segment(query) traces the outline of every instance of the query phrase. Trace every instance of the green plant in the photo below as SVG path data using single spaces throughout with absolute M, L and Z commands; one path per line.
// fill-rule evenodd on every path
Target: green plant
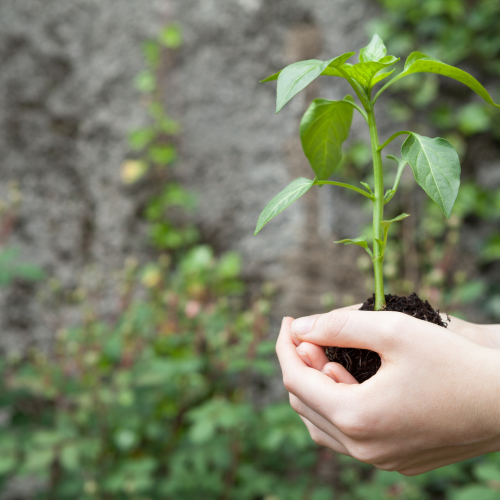
M 255 298 L 247 309 L 243 296 L 244 284 L 239 280 L 240 258 L 231 252 L 216 260 L 210 247 L 198 246 L 185 253 L 175 268 L 165 258 L 141 268 L 131 261 L 122 276 L 120 301 L 127 305 L 115 321 L 100 319 L 87 301 L 87 320 L 80 326 L 59 331 L 51 358 L 36 350 L 22 360 L 5 360 L 0 366 L 1 378 L 0 415 L 6 412 L 8 425 L 0 424 L 0 485 L 8 479 L 38 478 L 43 486 L 30 499 L 199 499 L 242 499 L 281 498 L 301 500 L 309 493 L 319 499 L 331 498 L 320 483 L 310 484 L 309 477 L 317 460 L 318 451 L 300 420 L 285 402 L 279 401 L 262 406 L 258 397 L 249 398 L 258 379 L 265 380 L 274 374 L 274 341 L 266 338 L 269 297 Z M 130 296 L 139 291 L 144 298 L 130 301 Z
M 349 94 L 342 101 L 314 100 L 302 119 L 300 131 L 303 148 L 316 177 L 312 180 L 301 178 L 295 180 L 265 207 L 257 224 L 255 235 L 274 217 L 303 195 L 314 185 L 337 185 L 354 191 L 373 201 L 373 240 L 371 249 L 365 237 L 341 240 L 337 243 L 359 245 L 367 251 L 373 262 L 375 286 L 375 310 L 381 310 L 385 304 L 383 266 L 389 228 L 392 223 L 406 218 L 409 214 L 403 214 L 391 220 L 384 221 L 384 207 L 394 196 L 398 189 L 403 170 L 408 163 L 411 167 L 417 182 L 449 219 L 459 190 L 461 169 L 458 154 L 447 140 L 440 138 L 432 139 L 410 131 L 398 131 L 381 144 L 379 140 L 374 110 L 374 106 L 382 93 L 400 79 L 418 73 L 431 73 L 446 76 L 465 84 L 488 103 L 497 107 L 487 90 L 473 77 L 464 71 L 419 52 L 414 52 L 407 58 L 403 71 L 391 79 L 372 97 L 374 87 L 394 72 L 390 68 L 400 60 L 387 54 L 386 46 L 378 35 L 374 35 L 369 45 L 360 50 L 359 63 L 352 65 L 346 61 L 356 53 L 350 52 L 327 61 L 312 60 L 295 63 L 262 81 L 278 80 L 276 113 L 280 111 L 294 96 L 321 75 L 343 78 L 350 84 L 357 96 L 361 105 L 356 104 Z M 374 179 L 374 188 L 362 181 L 362 188 L 344 183 L 328 180 L 341 160 L 343 143 L 348 137 L 354 110 L 358 111 L 367 123 L 370 132 Z M 401 148 L 401 158 L 390 156 L 398 165 L 395 181 L 392 188 L 385 190 L 382 160 L 381 154 L 384 148 L 400 135 L 408 135 Z
M 174 222 L 170 216 L 172 209 L 179 208 L 185 211 L 191 211 L 197 207 L 195 197 L 172 179 L 169 169 L 177 160 L 177 149 L 174 141 L 181 129 L 180 125 L 170 117 L 165 108 L 161 88 L 161 77 L 169 52 L 180 47 L 182 43 L 182 29 L 176 24 L 171 24 L 164 28 L 157 37 L 144 43 L 143 52 L 146 68 L 137 77 L 135 81 L 136 88 L 145 95 L 150 121 L 146 126 L 133 130 L 129 135 L 129 142 L 134 158 L 127 159 L 122 166 L 122 179 L 127 184 L 134 184 L 144 179 L 152 181 L 163 189 L 148 200 L 145 210 L 145 217 L 149 223 L 149 231 L 152 244 L 160 251 L 178 251 L 188 248 L 197 242 L 199 238 L 198 230 L 191 224 Z

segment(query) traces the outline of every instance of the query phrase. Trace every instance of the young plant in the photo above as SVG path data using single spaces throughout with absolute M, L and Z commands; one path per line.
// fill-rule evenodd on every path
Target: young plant
M 395 195 L 405 166 L 409 164 L 413 171 L 416 181 L 449 218 L 459 190 L 461 169 L 458 154 L 449 142 L 442 138 L 429 138 L 410 131 L 399 131 L 380 144 L 374 110 L 377 100 L 386 89 L 402 78 L 417 73 L 432 73 L 452 78 L 464 84 L 490 104 L 499 108 L 487 91 L 474 77 L 462 70 L 446 64 L 420 52 L 412 52 L 407 59 L 403 71 L 391 79 L 374 95 L 374 87 L 396 70 L 390 68 L 401 59 L 388 55 L 383 41 L 378 35 L 374 35 L 369 45 L 359 51 L 359 63 L 351 64 L 347 62 L 356 52 L 349 52 L 327 61 L 311 60 L 297 62 L 261 82 L 277 80 L 277 113 L 296 95 L 322 74 L 345 79 L 351 86 L 359 100 L 359 104 L 349 95 L 338 101 L 319 99 L 314 100 L 302 119 L 300 132 L 303 149 L 315 174 L 315 179 L 297 178 L 271 201 L 260 215 L 256 228 L 255 235 L 272 219 L 308 191 L 312 186 L 329 184 L 352 190 L 373 201 L 373 239 L 371 247 L 364 236 L 353 239 L 346 239 L 336 242 L 364 247 L 372 259 L 375 279 L 375 310 L 382 310 L 385 305 L 383 273 L 384 253 L 391 224 L 410 216 L 404 213 L 391 220 L 384 220 L 384 207 Z M 342 146 L 349 134 L 354 110 L 361 114 L 369 128 L 373 158 L 374 180 L 373 190 L 366 182 L 360 182 L 361 187 L 329 180 L 342 158 Z M 396 162 L 397 170 L 394 186 L 385 190 L 381 151 L 400 135 L 408 135 L 401 148 L 401 158 L 387 156 Z

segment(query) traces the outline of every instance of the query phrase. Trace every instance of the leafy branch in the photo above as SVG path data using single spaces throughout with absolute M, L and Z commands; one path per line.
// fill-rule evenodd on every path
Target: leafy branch
M 301 121 L 300 132 L 303 150 L 315 174 L 315 180 L 301 178 L 295 180 L 267 205 L 258 220 L 255 235 L 273 218 L 306 193 L 312 186 L 328 184 L 343 187 L 356 192 L 373 201 L 373 250 L 369 247 L 365 237 L 341 240 L 337 243 L 353 244 L 364 248 L 372 258 L 375 278 L 375 310 L 383 309 L 385 302 L 383 271 L 383 264 L 389 229 L 392 223 L 403 220 L 409 214 L 403 214 L 389 221 L 384 221 L 384 207 L 392 200 L 398 189 L 404 168 L 409 163 L 416 181 L 449 218 L 459 190 L 461 169 L 458 155 L 449 142 L 441 138 L 428 138 L 410 131 L 398 131 L 380 145 L 374 110 L 375 104 L 382 93 L 393 84 L 404 77 L 417 73 L 433 73 L 455 79 L 469 87 L 487 102 L 499 108 L 484 87 L 473 77 L 461 69 L 451 66 L 419 52 L 414 52 L 407 58 L 403 71 L 389 81 L 371 98 L 374 87 L 393 73 L 399 58 L 388 54 L 382 39 L 375 34 L 370 43 L 359 51 L 359 61 L 356 65 L 347 62 L 355 53 L 349 52 L 326 61 L 312 60 L 298 62 L 267 78 L 262 82 L 277 80 L 277 113 L 295 96 L 321 75 L 343 78 L 349 83 L 359 100 L 359 106 L 349 94 L 341 102 L 315 98 Z M 343 144 L 349 136 L 354 108 L 363 116 L 368 125 L 372 148 L 374 175 L 374 189 L 362 182 L 363 189 L 348 184 L 329 180 L 341 161 Z M 385 191 L 381 151 L 400 135 L 408 135 L 401 148 L 401 158 L 388 156 L 399 164 L 393 187 Z

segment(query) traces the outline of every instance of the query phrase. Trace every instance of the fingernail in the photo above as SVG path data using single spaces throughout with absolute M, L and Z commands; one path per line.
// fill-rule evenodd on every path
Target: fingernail
M 305 335 L 311 332 L 312 330 L 317 316 L 309 316 L 294 320 L 292 324 L 292 329 L 296 334 L 301 335 Z
M 312 366 L 312 364 L 308 355 L 308 354 L 300 350 L 299 349 L 300 346 L 296 348 L 297 352 L 303 361 L 310 367 Z
M 329 377 L 333 380 L 338 383 L 338 379 L 333 375 L 331 371 L 327 370 L 322 370 L 322 373 L 326 374 Z

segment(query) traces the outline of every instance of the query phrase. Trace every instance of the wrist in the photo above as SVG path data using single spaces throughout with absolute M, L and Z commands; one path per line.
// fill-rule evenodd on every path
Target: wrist
M 486 349 L 482 349 L 481 356 L 476 360 L 477 366 L 477 370 L 476 374 L 479 375 L 473 384 L 477 390 L 476 397 L 481 396 L 477 399 L 473 396 L 471 402 L 474 408 L 474 419 L 477 425 L 481 426 L 484 432 L 481 447 L 481 454 L 500 451 L 500 378 L 499 374 L 500 358 L 500 350 Z
M 482 335 L 485 340 L 484 346 L 496 349 L 500 349 L 500 325 L 475 325 L 481 327 Z

